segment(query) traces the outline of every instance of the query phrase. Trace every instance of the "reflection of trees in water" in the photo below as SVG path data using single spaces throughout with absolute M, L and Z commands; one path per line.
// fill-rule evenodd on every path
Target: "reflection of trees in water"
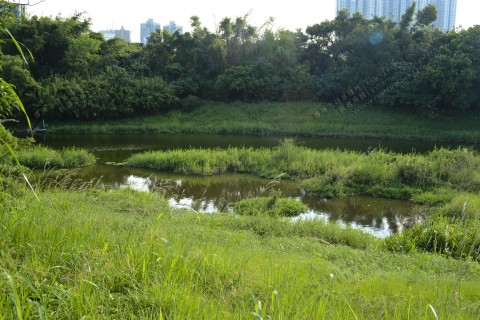
M 383 228 L 383 224 L 386 219 L 389 228 L 394 232 L 401 231 L 402 227 L 412 223 L 412 220 L 418 219 L 420 209 L 412 203 L 407 201 L 386 199 L 377 198 L 357 197 L 323 200 L 313 196 L 305 196 L 303 200 L 311 209 L 320 212 L 329 213 L 331 220 L 340 220 L 349 223 L 354 223 L 365 226 L 371 226 L 377 228 Z

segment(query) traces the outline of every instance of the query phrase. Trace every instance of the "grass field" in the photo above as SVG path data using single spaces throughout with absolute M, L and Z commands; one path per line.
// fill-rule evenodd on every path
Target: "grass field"
M 92 190 L 80 192 L 54 189 L 38 193 L 39 201 L 29 192 L 17 200 L 3 195 L 0 202 L 0 319 L 122 319 L 131 318 L 156 319 L 435 319 L 435 312 L 439 319 L 478 319 L 480 315 L 480 264 L 467 260 L 448 259 L 436 254 L 412 252 L 408 254 L 393 253 L 384 249 L 383 241 L 358 231 L 320 222 L 291 223 L 282 219 L 265 216 L 236 216 L 232 214 L 201 214 L 185 211 L 172 211 L 159 195 L 128 190 Z
M 54 133 L 206 133 L 233 134 L 278 135 L 329 136 L 388 138 L 419 140 L 480 143 L 480 128 L 478 124 L 479 117 L 466 114 L 439 115 L 436 119 L 430 119 L 402 110 L 380 107 L 355 108 L 351 110 L 340 110 L 330 105 L 319 103 L 310 103 L 266 103 L 252 104 L 236 103 L 228 104 L 208 103 L 190 112 L 171 111 L 168 114 L 110 121 L 102 121 L 86 123 L 50 123 L 49 132 Z

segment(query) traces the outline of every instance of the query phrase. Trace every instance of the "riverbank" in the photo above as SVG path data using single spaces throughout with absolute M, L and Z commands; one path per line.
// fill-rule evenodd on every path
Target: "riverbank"
M 0 234 L 0 244 L 4 249 L 0 254 L 1 282 L 0 313 L 7 317 L 72 318 L 182 318 L 186 319 L 239 318 L 329 319 L 333 318 L 352 319 L 434 319 L 434 312 L 441 318 L 479 319 L 480 269 L 478 262 L 448 259 L 436 254 L 412 252 L 407 255 L 386 251 L 381 240 L 354 229 L 342 229 L 338 225 L 307 221 L 296 224 L 267 216 L 235 216 L 231 214 L 199 214 L 189 211 L 176 211 L 169 208 L 165 200 L 160 195 L 126 190 L 92 190 L 79 192 L 54 189 L 38 193 L 39 202 L 28 192 L 18 199 L 2 198 L 1 204 L 0 225 L 7 226 Z
M 172 111 L 162 115 L 105 121 L 81 123 L 56 123 L 49 120 L 49 133 L 60 133 L 211 133 L 245 135 L 315 136 L 395 139 L 440 141 L 474 143 L 480 143 L 480 130 L 478 126 L 479 117 L 465 114 L 441 115 L 434 119 L 429 119 L 413 113 L 391 108 L 370 106 L 364 108 L 340 109 L 328 104 L 299 102 L 297 103 L 262 103 L 254 104 L 234 103 L 230 104 L 208 103 L 189 112 Z

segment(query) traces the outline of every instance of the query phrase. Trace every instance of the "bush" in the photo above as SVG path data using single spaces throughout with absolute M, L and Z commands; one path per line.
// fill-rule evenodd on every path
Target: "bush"
M 295 199 L 283 198 L 278 198 L 275 196 L 271 197 L 262 197 L 242 200 L 233 204 L 234 212 L 241 215 L 256 215 L 279 216 L 294 216 L 299 214 L 308 210 L 307 206 L 301 202 Z
M 44 81 L 37 108 L 45 111 L 45 115 L 54 115 L 54 118 L 67 120 L 76 119 L 109 119 L 142 114 L 150 114 L 167 110 L 176 103 L 177 99 L 169 85 L 164 82 L 161 78 L 153 77 L 137 79 L 131 77 L 125 72 L 116 69 L 109 70 L 100 76 L 88 78 L 80 78 L 66 79 L 55 77 Z

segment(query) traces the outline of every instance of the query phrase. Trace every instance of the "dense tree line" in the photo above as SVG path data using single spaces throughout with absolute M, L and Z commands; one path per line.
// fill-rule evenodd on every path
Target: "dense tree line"
M 340 11 L 335 19 L 310 26 L 305 31 L 273 30 L 271 19 L 258 28 L 248 23 L 248 15 L 234 19 L 223 18 L 214 33 L 203 26 L 198 17 L 191 17 L 192 31 L 182 34 L 159 31 L 151 35 L 146 45 L 127 43 L 120 39 L 104 40 L 102 35 L 90 30 L 90 21 L 79 14 L 68 18 L 26 17 L 10 22 L 8 28 L 20 43 L 30 50 L 34 59 L 27 64 L 19 57 L 14 55 L 17 49 L 10 42 L 4 44 L 2 77 L 15 84 L 29 111 L 38 112 L 62 119 L 110 118 L 149 113 L 176 108 L 192 108 L 203 100 L 252 102 L 259 101 L 277 101 L 310 100 L 329 102 L 343 108 L 375 104 L 399 106 L 424 114 L 432 115 L 442 111 L 471 110 L 480 107 L 480 26 L 456 32 L 443 33 L 432 28 L 436 17 L 436 7 L 428 6 L 417 14 L 413 6 L 407 10 L 399 24 L 377 17 L 369 21 L 357 13 L 351 16 L 345 11 Z

